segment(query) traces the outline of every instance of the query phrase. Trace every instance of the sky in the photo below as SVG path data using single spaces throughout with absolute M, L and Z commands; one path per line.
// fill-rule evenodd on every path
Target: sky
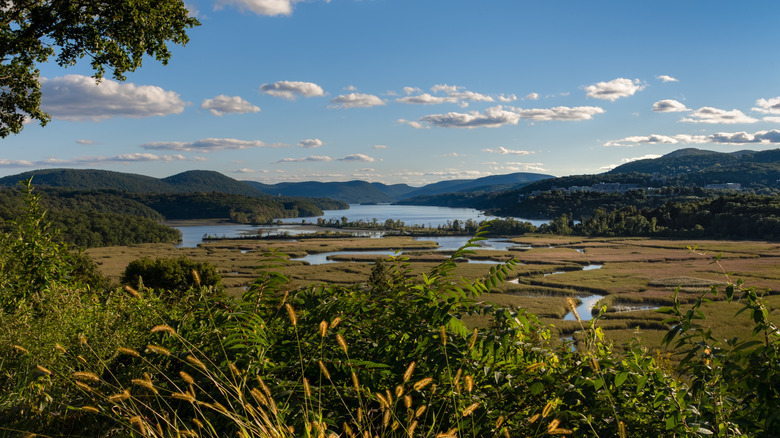
M 663 0 L 643 1 L 557 0 L 188 0 L 185 5 L 203 24 L 191 30 L 187 46 L 172 46 L 173 56 L 166 67 L 150 58 L 123 83 L 106 78 L 97 86 L 87 61 L 64 69 L 53 62 L 41 65 L 43 108 L 53 116 L 47 127 L 28 123 L 20 134 L 1 139 L 0 177 L 45 168 L 103 169 L 163 178 L 188 170 L 213 170 L 234 178 L 266 183 L 357 180 L 418 186 L 443 180 L 466 179 L 517 172 L 532 172 L 559 176 L 602 173 L 624 163 L 691 147 L 722 152 L 780 148 L 780 1 Z

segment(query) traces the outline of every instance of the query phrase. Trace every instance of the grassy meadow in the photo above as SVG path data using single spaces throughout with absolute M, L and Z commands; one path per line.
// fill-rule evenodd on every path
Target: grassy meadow
M 524 308 L 536 314 L 565 336 L 574 335 L 581 327 L 574 321 L 562 321 L 568 311 L 566 298 L 595 294 L 604 296 L 595 308 L 606 306 L 608 312 L 599 324 L 618 347 L 633 337 L 641 337 L 649 347 L 657 347 L 666 329 L 661 323 L 663 317 L 650 309 L 671 304 L 674 291 L 678 289 L 681 302 L 692 301 L 712 286 L 742 279 L 746 285 L 769 295 L 780 289 L 780 244 L 756 241 L 692 241 L 633 238 L 588 238 L 542 235 L 527 235 L 509 238 L 516 245 L 505 251 L 475 250 L 470 258 L 481 263 L 458 263 L 458 273 L 468 279 L 485 275 L 492 261 L 499 262 L 514 258 L 519 262 L 504 283 L 482 298 L 497 305 Z M 367 281 L 374 261 L 387 258 L 370 252 L 402 252 L 408 258 L 414 273 L 422 274 L 442 261 L 448 253 L 436 251 L 435 241 L 414 241 L 408 237 L 393 236 L 379 239 L 363 238 L 310 238 L 298 240 L 225 240 L 208 242 L 193 248 L 180 248 L 167 244 L 153 244 L 89 249 L 88 253 L 98 264 L 105 275 L 116 281 L 128 262 L 143 257 L 187 257 L 196 261 L 208 261 L 218 268 L 229 295 L 240 295 L 267 263 L 267 252 L 275 249 L 290 258 L 284 269 L 293 288 L 314 283 L 351 284 Z M 733 320 L 736 306 L 717 301 L 705 306 L 715 335 L 723 339 L 750 336 L 750 327 Z M 329 260 L 339 262 L 314 265 L 298 260 L 308 254 L 330 253 L 336 251 L 365 251 L 367 254 L 347 254 L 330 256 Z M 780 317 L 780 295 L 769 297 L 771 313 Z M 471 318 L 468 322 L 476 326 L 486 326 L 490 321 Z M 718 253 L 722 257 L 715 263 Z

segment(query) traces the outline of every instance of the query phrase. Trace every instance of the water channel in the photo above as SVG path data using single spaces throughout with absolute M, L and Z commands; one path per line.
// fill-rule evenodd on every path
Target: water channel
M 463 222 L 469 219 L 477 221 L 494 219 L 495 217 L 484 215 L 475 209 L 421 206 L 381 205 L 351 205 L 349 210 L 329 210 L 321 217 L 290 218 L 280 219 L 281 224 L 263 226 L 229 223 L 171 224 L 182 232 L 182 241 L 176 246 L 183 247 L 194 247 L 201 243 L 206 236 L 215 237 L 232 237 L 287 234 L 293 236 L 300 234 L 321 231 L 321 227 L 313 226 L 319 218 L 327 220 L 347 217 L 349 221 L 384 222 L 388 219 L 399 220 L 408 225 L 421 225 L 431 227 L 446 225 L 455 220 Z M 341 251 L 329 253 L 311 254 L 299 259 L 313 264 L 336 263 L 328 256 L 356 254 L 384 257 L 395 255 L 394 251 Z M 415 240 L 435 241 L 438 245 L 438 251 L 447 252 L 454 251 L 466 244 L 471 237 L 465 236 L 438 236 L 436 237 L 416 237 Z M 486 239 L 477 242 L 479 249 L 504 251 L 513 248 L 527 248 L 505 239 Z M 598 295 L 579 296 L 581 303 L 576 309 L 583 321 L 591 319 L 592 309 L 603 296 Z M 385 233 L 373 231 L 357 231 L 357 234 L 372 237 L 380 237 Z M 537 226 L 547 222 L 542 220 L 530 220 L 514 218 L 521 221 L 527 221 Z M 584 265 L 583 270 L 600 269 L 601 265 Z M 575 320 L 573 313 L 569 312 L 563 320 Z M 470 263 L 497 263 L 492 261 L 483 261 L 471 260 Z M 565 273 L 564 271 L 558 271 L 545 275 L 557 275 Z

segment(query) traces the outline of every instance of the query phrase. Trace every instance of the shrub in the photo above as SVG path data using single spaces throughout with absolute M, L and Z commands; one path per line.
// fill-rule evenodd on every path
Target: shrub
M 121 282 L 136 288 L 145 287 L 164 292 L 170 300 L 183 298 L 188 291 L 202 287 L 211 288 L 216 292 L 221 291 L 222 287 L 221 277 L 217 269 L 208 262 L 195 262 L 183 256 L 178 258 L 162 258 L 152 259 L 147 257 L 135 260 L 128 264 L 121 276 Z

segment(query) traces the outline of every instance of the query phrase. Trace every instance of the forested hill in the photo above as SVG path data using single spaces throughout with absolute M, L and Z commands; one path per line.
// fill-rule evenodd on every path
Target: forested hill
M 206 171 L 198 170 L 185 172 L 162 179 L 141 175 L 103 170 L 81 169 L 47 169 L 31 171 L 16 175 L 0 178 L 0 187 L 15 187 L 19 181 L 26 180 L 32 177 L 34 185 L 40 187 L 54 187 L 85 190 L 113 190 L 134 193 L 173 193 L 216 192 L 249 196 L 266 196 L 266 194 L 239 181 L 214 171 Z
M 757 164 L 771 165 L 776 166 L 780 165 L 780 149 L 761 151 L 739 151 L 731 153 L 725 153 L 689 148 L 675 151 L 655 159 L 643 159 L 624 164 L 608 172 L 610 174 L 622 174 L 635 172 L 649 174 L 657 173 L 667 177 L 671 177 L 692 172 L 710 172 L 719 168 L 727 168 L 740 165 Z
M 351 203 L 384 202 L 388 203 L 421 196 L 431 196 L 457 192 L 467 193 L 480 192 L 495 192 L 520 187 L 533 182 L 555 177 L 551 175 L 532 173 L 514 173 L 503 175 L 497 175 L 473 179 L 463 179 L 443 181 L 426 185 L 421 187 L 414 187 L 404 184 L 387 185 L 382 183 L 359 181 L 335 182 L 317 182 L 313 181 L 292 183 L 266 184 L 249 181 L 244 181 L 261 191 L 272 195 L 291 196 L 312 196 L 327 197 Z

